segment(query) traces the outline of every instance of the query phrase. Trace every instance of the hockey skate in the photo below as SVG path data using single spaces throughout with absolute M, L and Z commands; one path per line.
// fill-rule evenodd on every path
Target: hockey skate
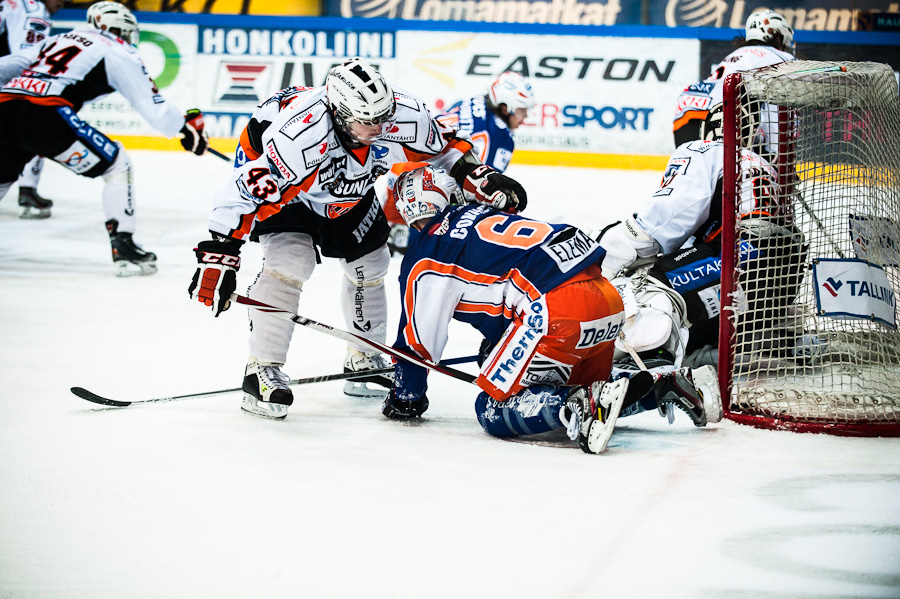
M 588 387 L 577 387 L 569 396 L 560 413 L 560 419 L 566 426 L 569 438 L 577 441 L 584 452 L 598 454 L 605 450 L 610 439 L 622 406 L 627 401 L 637 400 L 649 391 L 653 383 L 652 376 L 645 372 L 639 372 L 630 378 L 624 377 L 611 382 L 596 381 Z
M 19 192 L 18 205 L 23 208 L 18 218 L 27 219 L 44 219 L 51 216 L 50 210 L 53 205 L 52 201 L 39 195 L 35 187 L 20 187 Z
M 116 268 L 116 276 L 123 277 L 128 276 L 153 274 L 157 272 L 156 261 L 157 257 L 154 253 L 143 250 L 133 240 L 132 233 L 118 232 L 118 222 L 113 219 L 106 223 L 110 238 L 113 262 Z
M 279 369 L 281 364 L 259 361 L 252 357 L 246 367 L 242 389 L 244 393 L 241 408 L 246 412 L 259 416 L 272 419 L 285 419 L 289 407 L 293 401 L 293 395 L 288 385 L 290 381 L 289 377 Z
M 681 368 L 671 373 L 661 375 L 654 384 L 653 390 L 661 413 L 668 418 L 670 423 L 674 421 L 674 409 L 677 408 L 685 412 L 691 419 L 695 426 L 702 427 L 709 423 L 719 422 L 722 418 L 723 412 L 716 371 L 712 366 L 705 366 L 695 369 Z
M 367 397 L 384 398 L 387 390 L 393 388 L 393 373 L 387 374 L 378 374 L 348 381 L 344 387 L 344 393 L 349 396 L 358 397 Z M 344 365 L 344 372 L 352 372 L 390 368 L 389 362 L 378 352 L 364 353 L 354 349 L 348 349 Z M 376 385 L 382 388 L 368 386 L 370 384 Z

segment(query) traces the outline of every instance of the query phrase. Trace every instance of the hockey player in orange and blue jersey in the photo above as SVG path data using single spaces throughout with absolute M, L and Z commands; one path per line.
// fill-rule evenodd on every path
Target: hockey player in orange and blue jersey
M 621 297 L 600 272 L 599 263 L 605 252 L 586 233 L 570 225 L 544 223 L 482 205 L 451 203 L 461 195 L 453 179 L 440 169 L 428 166 L 401 174 L 395 187 L 396 207 L 407 223 L 418 230 L 401 264 L 401 313 L 396 348 L 433 360 L 439 360 L 448 339 L 448 324 L 454 319 L 471 324 L 485 337 L 487 347 L 477 382 L 482 391 L 475 402 L 478 420 L 488 433 L 502 438 L 565 428 L 587 453 L 603 452 L 622 404 L 631 397 L 629 389 L 639 397 L 649 390 L 649 375 L 607 383 L 612 363 L 613 342 L 625 321 Z M 382 407 L 388 418 L 401 419 L 420 417 L 428 407 L 426 369 L 401 361 L 395 365 L 395 383 Z

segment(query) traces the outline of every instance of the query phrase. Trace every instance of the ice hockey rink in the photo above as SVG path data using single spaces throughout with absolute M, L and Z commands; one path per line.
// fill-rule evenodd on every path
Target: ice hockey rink
M 71 395 L 73 385 L 125 402 L 240 386 L 246 357 L 247 312 L 239 306 L 215 318 L 185 292 L 195 267 L 193 245 L 206 237 L 211 198 L 231 167 L 213 156 L 134 151 L 139 221 L 136 241 L 159 256 L 159 273 L 150 277 L 115 278 L 99 195 L 103 182 L 76 177 L 53 163 L 46 168 L 39 191 L 56 201 L 51 219 L 40 221 L 19 220 L 15 188 L 0 204 L 0 598 L 400 598 L 611 598 L 638 597 L 750 599 L 900 597 L 900 440 L 843 438 L 757 430 L 725 421 L 697 430 L 682 413 L 672 426 L 653 412 L 621 420 L 605 455 L 586 455 L 572 442 L 503 441 L 484 435 L 474 416 L 475 387 L 432 373 L 429 410 L 420 423 L 397 423 L 382 417 L 379 401 L 345 397 L 342 381 L 294 387 L 295 402 L 286 421 L 267 421 L 241 412 L 239 393 L 125 408 L 104 408 Z M 593 229 L 627 214 L 655 189 L 660 173 L 512 165 L 507 172 L 529 189 L 528 216 Z M 297 327 L 285 371 L 293 378 L 340 372 L 345 351 L 342 341 Z M 343 328 L 337 300 L 341 272 L 335 260 L 325 260 L 305 287 L 299 313 Z M 453 329 L 445 358 L 474 354 L 480 339 L 460 324 Z M 258 248 L 249 244 L 238 279 L 239 292 L 254 280 L 260 260 Z M 400 257 L 392 258 L 388 297 L 396 303 Z M 398 314 L 391 303 L 391 338 Z

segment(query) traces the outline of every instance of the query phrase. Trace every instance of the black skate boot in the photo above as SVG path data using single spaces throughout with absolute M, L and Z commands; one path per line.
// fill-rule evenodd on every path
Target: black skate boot
M 53 205 L 52 201 L 39 195 L 35 187 L 20 187 L 19 192 L 18 205 L 23 208 L 18 218 L 27 219 L 44 219 L 50 217 L 51 213 L 50 209 Z
M 122 277 L 128 276 L 153 274 L 157 272 L 156 261 L 157 257 L 154 253 L 145 251 L 134 243 L 132 233 L 118 232 L 118 221 L 111 219 L 105 223 L 110 239 L 113 261 L 116 268 L 116 275 Z
M 655 383 L 653 388 L 660 411 L 672 422 L 674 418 L 674 407 L 684 411 L 691 419 L 695 426 L 702 427 L 709 423 L 719 422 L 722 417 L 722 404 L 714 367 L 704 366 L 696 369 L 681 368 L 670 373 L 661 375 Z
M 241 409 L 249 413 L 266 418 L 277 419 L 285 419 L 289 407 L 293 402 L 293 396 L 288 384 L 290 380 L 288 376 L 280 370 L 281 364 L 260 361 L 255 358 L 251 358 L 246 367 L 242 389 L 244 393 Z

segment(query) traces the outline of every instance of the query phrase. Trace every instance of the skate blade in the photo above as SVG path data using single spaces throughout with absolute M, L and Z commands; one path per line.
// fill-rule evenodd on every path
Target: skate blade
M 121 261 L 115 262 L 116 271 L 115 273 L 117 277 L 139 276 L 155 274 L 157 271 L 157 266 L 155 262 L 136 263 L 123 260 Z
M 244 395 L 241 406 L 242 411 L 259 417 L 276 420 L 281 420 L 285 419 L 287 415 L 288 407 L 282 404 L 275 404 L 263 402 L 257 402 L 250 396 Z
M 344 394 L 353 397 L 376 398 L 383 399 L 387 396 L 388 390 L 383 387 L 378 386 L 372 387 L 368 387 L 368 383 L 362 382 L 364 383 L 349 381 L 344 385 Z
M 50 217 L 51 213 L 50 209 L 42 209 L 30 206 L 23 206 L 19 218 L 21 219 L 32 220 L 45 219 Z
M 723 417 L 723 409 L 717 374 L 715 368 L 707 365 L 696 369 L 692 369 L 692 377 L 695 387 L 703 398 L 705 411 L 708 423 L 716 423 L 721 421 Z

